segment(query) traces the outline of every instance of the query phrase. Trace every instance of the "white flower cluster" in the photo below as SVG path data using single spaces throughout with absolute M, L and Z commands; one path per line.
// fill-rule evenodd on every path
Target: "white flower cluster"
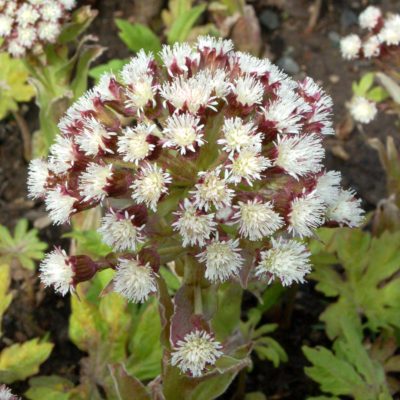
M 22 57 L 28 52 L 40 52 L 46 43 L 54 43 L 61 31 L 62 24 L 68 16 L 68 12 L 75 6 L 75 0 L 0 0 L 0 36 L 4 41 L 2 46 L 14 57 Z
M 400 41 L 400 14 L 392 14 L 385 18 L 379 8 L 375 6 L 368 6 L 359 16 L 359 26 L 369 32 L 362 38 L 356 34 L 351 34 L 343 38 L 340 43 L 341 54 L 344 59 L 351 60 L 363 57 L 368 59 L 383 56 L 390 56 L 391 53 L 399 51 Z
M 350 101 L 349 107 L 350 113 L 354 120 L 358 122 L 363 124 L 367 124 L 374 120 L 378 111 L 377 108 L 376 103 L 364 97 L 360 96 L 356 96 Z
M 190 255 L 203 269 L 205 278 L 215 283 L 238 278 L 243 268 L 250 266 L 253 279 L 260 277 L 269 282 L 277 278 L 285 285 L 303 281 L 310 269 L 309 254 L 301 239 L 314 235 L 315 229 L 325 224 L 355 226 L 362 222 L 362 212 L 353 192 L 340 189 L 340 173 L 324 171 L 324 137 L 334 134 L 331 118 L 332 99 L 310 78 L 296 83 L 267 60 L 261 60 L 245 53 L 235 52 L 231 41 L 202 36 L 194 46 L 185 43 L 164 47 L 160 55 L 164 64 L 158 65 L 153 55 L 142 51 L 125 66 L 119 76 L 107 74 L 71 107 L 59 123 L 60 133 L 52 147 L 48 161 L 35 160 L 31 163 L 28 183 L 31 197 L 44 199 L 49 214 L 56 224 L 66 223 L 74 213 L 99 205 L 107 207 L 99 231 L 105 243 L 112 247 L 119 259 L 114 280 L 114 289 L 132 301 L 145 301 L 157 288 L 157 267 L 152 260 L 156 259 L 161 237 L 181 242 L 181 253 Z M 61 253 L 46 258 L 42 268 L 42 279 L 64 294 L 78 278 L 70 274 Z M 112 198 L 118 198 L 123 207 L 117 210 Z M 58 270 L 49 272 L 48 264 L 57 265 Z M 150 258 L 143 257 L 143 251 L 153 252 Z M 126 251 L 134 253 L 133 257 L 125 255 Z
M 21 400 L 20 397 L 17 396 L 12 394 L 11 389 L 9 388 L 5 385 L 0 385 L 0 400 Z

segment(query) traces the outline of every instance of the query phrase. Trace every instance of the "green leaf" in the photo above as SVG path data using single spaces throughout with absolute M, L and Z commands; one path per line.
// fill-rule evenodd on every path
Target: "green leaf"
M 20 219 L 17 224 L 14 231 L 14 236 L 13 238 L 6 227 L 0 225 L 0 262 L 10 263 L 14 260 L 20 263 L 23 267 L 32 270 L 36 267 L 34 261 L 42 259 L 44 256 L 44 251 L 47 247 L 47 243 L 41 242 L 38 236 L 38 232 L 36 229 L 28 230 L 28 221 L 24 219 Z
M 111 72 L 117 74 L 121 71 L 124 65 L 128 62 L 127 60 L 119 59 L 113 59 L 104 64 L 99 65 L 89 70 L 89 76 L 96 80 L 96 82 L 98 82 L 102 75 L 108 72 Z
M 359 82 L 358 87 L 359 92 L 358 95 L 363 96 L 367 95 L 366 94 L 372 86 L 374 81 L 375 74 L 371 72 L 363 75 Z
M 373 88 L 366 94 L 366 98 L 374 102 L 378 103 L 384 101 L 389 97 L 389 93 L 383 88 L 379 86 L 377 86 Z
M 83 231 L 77 230 L 72 230 L 74 231 L 64 234 L 63 237 L 76 239 L 78 243 L 79 247 L 79 252 L 90 256 L 97 257 L 104 257 L 112 252 L 112 248 L 107 245 L 102 241 L 101 236 L 96 230 L 87 230 Z
M 1 67 L 0 72 L 0 121 L 4 118 L 12 111 L 18 111 L 18 102 L 25 102 L 31 100 L 34 95 L 34 88 L 27 82 L 29 74 L 27 69 L 21 60 L 12 58 L 6 53 L 0 53 L 0 63 Z
M 305 371 L 307 375 L 320 384 L 321 390 L 337 395 L 351 395 L 354 389 L 358 387 L 363 386 L 363 382 L 361 378 L 350 364 L 337 358 L 333 353 L 325 348 L 319 346 L 314 349 L 303 345 L 302 349 L 306 357 L 314 365 L 311 367 L 306 367 Z
M 115 22 L 119 29 L 119 36 L 131 51 L 136 52 L 142 49 L 149 52 L 156 54 L 161 50 L 161 43 L 157 35 L 154 33 L 146 26 L 138 23 L 132 24 L 127 21 L 120 19 L 116 19 Z
M 23 380 L 32 375 L 38 373 L 40 365 L 48 358 L 53 348 L 53 344 L 45 342 L 40 342 L 38 338 L 37 338 L 21 344 L 15 344 L 4 349 L 0 354 L 0 381 L 7 384 L 20 380 Z
M 9 292 L 8 294 L 11 279 L 10 276 L 10 270 L 9 266 L 4 264 L 5 265 L 0 265 L 0 338 L 2 335 L 1 328 L 1 324 L 3 316 L 5 312 L 9 306 L 12 300 L 12 296 Z
M 29 380 L 29 384 L 30 388 L 25 392 L 25 396 L 30 400 L 70 400 L 72 395 L 71 395 L 70 391 L 74 386 L 72 382 L 67 379 L 54 375 L 48 376 L 41 376 L 32 378 Z
M 198 19 L 205 10 L 207 6 L 204 4 L 200 4 L 180 14 L 180 15 L 173 23 L 167 35 L 167 40 L 170 45 L 176 42 L 181 42 L 185 41 L 188 37 L 192 28 L 195 24 Z
M 158 310 L 157 303 L 153 301 L 147 304 L 136 323 L 133 332 L 131 333 L 132 337 L 129 346 L 131 354 L 126 363 L 126 368 L 129 373 L 140 380 L 144 380 L 151 379 L 159 375 L 161 369 L 162 349 L 160 344 L 161 326 Z

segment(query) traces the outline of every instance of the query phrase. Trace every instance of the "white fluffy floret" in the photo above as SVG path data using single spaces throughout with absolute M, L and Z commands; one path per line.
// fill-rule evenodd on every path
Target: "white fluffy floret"
M 295 198 L 291 203 L 291 209 L 289 215 L 289 224 L 288 231 L 299 237 L 308 237 L 313 235 L 313 231 L 324 223 L 324 218 L 326 207 L 324 201 L 314 192 L 312 192 Z
M 309 258 L 311 254 L 303 244 L 294 240 L 286 240 L 282 238 L 276 240 L 272 238 L 271 240 L 272 248 L 260 254 L 261 259 L 255 270 L 256 276 L 265 276 L 269 277 L 269 283 L 278 278 L 281 282 L 283 286 L 288 286 L 294 283 L 303 283 L 305 280 L 305 275 L 312 271 Z
M 182 238 L 182 242 L 183 247 L 197 245 L 204 246 L 206 240 L 210 239 L 211 234 L 215 231 L 217 223 L 215 222 L 213 213 L 207 214 L 198 211 L 194 205 L 186 198 L 181 208 L 176 214 L 178 217 L 177 221 L 172 224 L 173 228 L 178 231 Z
M 79 146 L 84 153 L 89 156 L 94 156 L 98 155 L 100 151 L 107 153 L 113 153 L 111 149 L 107 146 L 107 142 L 117 133 L 108 131 L 105 126 L 96 119 L 92 117 L 93 118 L 86 118 L 84 121 L 84 125 L 81 133 L 76 136 L 76 141 Z
M 38 37 L 42 40 L 47 41 L 51 43 L 55 42 L 60 32 L 60 25 L 56 23 L 50 22 L 41 22 L 38 27 Z
M 110 181 L 113 175 L 112 164 L 106 165 L 101 165 L 93 162 L 88 164 L 86 171 L 81 174 L 79 184 L 81 197 L 82 195 L 85 201 L 102 201 L 107 195 L 107 188 L 110 184 Z
M 54 22 L 58 21 L 62 16 L 63 11 L 61 6 L 60 5 L 57 1 L 49 1 L 42 5 L 41 9 L 40 9 L 42 16 L 43 19 L 47 21 Z
M 371 30 L 375 28 L 378 22 L 382 15 L 381 11 L 378 7 L 372 6 L 368 6 L 364 11 L 360 13 L 359 18 L 359 24 L 361 28 Z
M 198 38 L 197 47 L 200 52 L 206 52 L 204 51 L 213 52 L 218 56 L 223 56 L 228 54 L 232 51 L 234 46 L 232 41 L 230 39 L 226 40 L 210 36 L 202 36 Z
M 117 251 L 124 251 L 126 250 L 135 251 L 138 245 L 144 241 L 144 236 L 142 232 L 144 225 L 139 227 L 135 226 L 133 222 L 135 217 L 134 215 L 130 215 L 126 210 L 125 213 L 116 213 L 111 211 L 102 218 L 100 227 L 98 231 L 102 236 L 103 242 L 105 243 Z
M 150 134 L 152 134 L 156 128 L 156 126 L 152 124 L 141 123 L 134 128 L 127 127 L 123 132 L 123 134 L 118 140 L 118 151 L 122 156 L 123 160 L 127 162 L 132 162 L 137 165 L 147 157 L 148 157 L 155 148 L 155 144 L 149 142 L 148 138 Z
M 20 398 L 12 394 L 11 389 L 10 389 L 5 385 L 1 385 L 0 388 L 0 400 L 21 400 Z
M 30 162 L 28 172 L 28 189 L 29 197 L 34 199 L 44 197 L 47 192 L 46 185 L 47 180 L 49 176 L 49 171 L 48 164 L 46 161 L 39 159 L 35 159 Z
M 237 184 L 245 180 L 251 186 L 253 185 L 253 181 L 262 179 L 261 173 L 271 166 L 271 163 L 269 159 L 263 156 L 258 152 L 251 148 L 249 148 L 242 151 L 236 156 L 232 158 L 232 162 L 227 167 L 230 171 L 228 182 L 232 183 Z
M 202 108 L 210 108 L 215 110 L 216 101 L 213 95 L 214 86 L 213 83 L 212 76 L 209 71 L 204 71 L 204 70 L 189 78 L 185 78 L 181 76 L 175 78 L 170 82 L 165 82 L 161 87 L 160 92 L 165 101 L 169 103 L 177 110 L 183 110 L 185 109 L 191 113 L 197 113 Z
M 64 189 L 60 187 L 56 187 L 56 188 L 47 192 L 45 200 L 46 208 L 54 224 L 59 225 L 68 222 L 72 213 L 76 211 L 75 205 L 78 201 L 78 199 L 68 194 Z
M 183 373 L 189 372 L 194 377 L 198 377 L 202 376 L 203 372 L 207 365 L 214 365 L 217 359 L 224 354 L 220 351 L 222 347 L 220 343 L 215 340 L 210 334 L 205 331 L 196 330 L 185 335 L 183 339 L 178 341 L 176 346 L 171 355 L 171 364 L 178 367 Z
M 343 58 L 347 60 L 352 60 L 358 58 L 362 44 L 361 40 L 359 36 L 355 34 L 351 34 L 341 39 L 340 43 L 340 47 L 341 53 Z
M 245 122 L 239 116 L 238 117 L 225 119 L 222 129 L 223 134 L 223 138 L 217 140 L 217 143 L 223 146 L 223 150 L 231 154 L 235 152 L 239 152 L 244 149 L 253 148 L 257 151 L 261 151 L 261 144 L 263 136 L 262 133 L 257 133 L 255 125 L 251 122 Z
M 232 93 L 236 96 L 236 100 L 240 105 L 250 107 L 254 105 L 260 104 L 263 98 L 264 92 L 264 88 L 262 84 L 259 80 L 254 77 L 250 75 L 246 75 L 238 78 L 232 85 Z
M 19 44 L 27 48 L 28 48 L 32 47 L 37 37 L 36 31 L 33 27 L 29 26 L 25 27 L 22 27 L 18 29 L 17 34 L 17 40 Z
M 73 138 L 68 136 L 58 135 L 55 140 L 55 142 L 50 148 L 51 169 L 58 174 L 63 173 L 67 171 L 74 166 L 76 160 L 76 156 L 75 144 Z
M 278 154 L 274 164 L 283 169 L 292 176 L 297 179 L 310 173 L 317 173 L 322 167 L 322 161 L 325 155 L 325 152 L 322 143 L 321 138 L 316 135 L 311 134 L 307 135 L 301 135 L 291 136 L 287 135 L 283 136 L 279 136 L 275 146 Z
M 23 28 L 33 24 L 38 20 L 40 16 L 36 9 L 31 5 L 27 3 L 25 3 L 18 9 L 17 14 L 17 19 L 19 26 Z
M 74 274 L 70 264 L 69 259 L 65 251 L 60 249 L 56 249 L 49 253 L 48 253 L 40 265 L 39 269 L 40 273 L 40 279 L 46 287 L 53 286 L 55 291 L 64 296 L 71 290 L 72 292 L 73 288 L 72 283 Z
M 331 202 L 335 202 L 339 195 L 340 188 L 341 176 L 340 172 L 336 171 L 329 171 L 324 173 L 318 177 L 316 186 L 315 187 L 315 193 L 328 205 L 333 203 Z
M 119 263 L 116 270 L 116 273 L 113 279 L 114 286 L 114 290 L 119 293 L 130 301 L 136 303 L 141 303 L 147 300 L 150 294 L 156 291 L 156 277 L 149 263 L 143 265 L 138 259 L 119 259 Z
M 212 282 L 223 282 L 235 276 L 237 276 L 244 262 L 244 260 L 240 253 L 241 249 L 238 247 L 239 243 L 239 239 L 233 240 L 220 240 L 216 238 L 209 243 L 203 252 L 197 255 L 200 262 L 205 263 L 206 268 L 205 277 Z
M 163 147 L 172 147 L 178 149 L 182 155 L 186 154 L 187 149 L 195 153 L 195 145 L 200 146 L 204 144 L 203 135 L 201 131 L 204 125 L 200 124 L 200 119 L 190 114 L 181 114 L 179 115 L 173 115 L 166 120 L 166 126 L 163 131 L 163 133 L 165 140 Z
M 262 113 L 265 120 L 266 121 L 273 124 L 276 129 L 281 133 L 289 133 L 296 134 L 300 132 L 302 127 L 302 113 L 309 112 L 311 108 L 293 89 L 286 85 L 282 85 L 277 92 L 276 99 L 268 103 L 265 107 L 261 108 Z
M 227 188 L 227 182 L 228 174 L 226 173 L 224 177 L 221 177 L 221 169 L 220 168 L 206 172 L 199 172 L 200 182 L 195 185 L 195 191 L 190 192 L 194 197 L 194 204 L 200 209 L 204 208 L 206 212 L 213 206 L 217 209 L 230 205 L 234 190 Z
M 152 53 L 147 54 L 144 50 L 140 50 L 135 57 L 132 57 L 129 63 L 125 64 L 121 72 L 121 79 L 124 84 L 131 86 L 135 86 L 138 80 L 144 76 L 148 77 L 152 75 L 151 65 L 155 62 Z
M 349 107 L 350 112 L 355 121 L 359 122 L 363 124 L 367 124 L 371 122 L 375 117 L 377 113 L 377 108 L 375 103 L 361 96 L 356 96 L 351 100 Z
M 147 163 L 142 167 L 131 186 L 133 190 L 132 197 L 137 203 L 143 203 L 154 211 L 157 211 L 157 205 L 162 195 L 168 192 L 168 188 L 167 185 L 172 182 L 171 176 L 161 168 L 154 164 Z
M 246 202 L 239 202 L 237 206 L 233 206 L 237 211 L 233 217 L 239 222 L 239 232 L 241 236 L 252 241 L 260 240 L 275 233 L 279 229 L 283 227 L 283 218 L 278 213 L 274 211 L 273 206 L 271 202 L 264 202 L 256 200 L 249 200 Z
M 6 15 L 0 15 L 0 37 L 2 37 L 10 35 L 12 28 L 13 23 L 13 19 L 10 17 Z
M 363 48 L 362 46 L 363 53 L 366 58 L 370 58 L 379 56 L 381 48 L 381 43 L 379 37 L 374 35 L 369 38 L 363 43 Z
M 160 55 L 164 65 L 167 69 L 169 74 L 172 76 L 176 73 L 175 69 L 178 69 L 179 72 L 187 73 L 189 69 L 187 65 L 193 63 L 198 63 L 198 55 L 188 43 L 176 43 L 172 46 L 163 45 Z
M 385 22 L 383 27 L 379 34 L 379 40 L 389 46 L 398 46 L 400 43 L 400 14 L 396 14 L 390 16 Z
M 346 225 L 350 227 L 357 227 L 361 225 L 364 219 L 364 212 L 361 208 L 361 200 L 355 198 L 355 193 L 350 190 L 341 190 L 335 202 L 332 202 L 328 208 L 327 213 L 327 219 L 334 221 L 342 225 Z

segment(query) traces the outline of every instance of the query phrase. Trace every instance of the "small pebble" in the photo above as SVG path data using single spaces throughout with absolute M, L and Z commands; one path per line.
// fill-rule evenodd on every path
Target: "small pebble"
M 271 10 L 266 9 L 261 13 L 260 17 L 260 21 L 263 26 L 270 30 L 273 30 L 278 28 L 280 24 L 279 19 L 279 17 L 277 13 Z
M 358 24 L 358 17 L 356 13 L 349 9 L 346 9 L 342 12 L 340 21 L 343 28 L 348 28 L 353 25 L 356 24 Z
M 288 73 L 293 75 L 297 74 L 300 70 L 300 68 L 298 64 L 292 57 L 288 56 L 284 56 L 277 61 L 277 65 L 283 69 Z
M 336 75 L 333 74 L 329 76 L 329 81 L 334 84 L 338 83 L 340 81 L 340 77 L 337 75 Z

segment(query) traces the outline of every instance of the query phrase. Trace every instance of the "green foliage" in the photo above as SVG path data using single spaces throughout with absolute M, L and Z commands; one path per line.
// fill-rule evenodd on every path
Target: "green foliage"
M 82 7 L 73 13 L 71 21 L 64 26 L 56 44 L 46 45 L 44 57 L 31 57 L 25 61 L 30 74 L 30 79 L 36 90 L 36 102 L 40 109 L 39 118 L 40 130 L 34 134 L 34 156 L 39 157 L 46 154 L 58 130 L 57 123 L 71 103 L 82 95 L 86 89 L 89 65 L 103 52 L 103 48 L 97 45 L 87 43 L 90 38 L 84 37 L 78 42 L 78 37 L 90 25 L 97 13 L 88 7 Z M 75 50 L 71 55 L 69 46 L 73 41 L 76 45 Z
M 43 252 L 47 247 L 47 243 L 41 242 L 38 236 L 38 232 L 36 229 L 28 230 L 28 221 L 25 219 L 20 219 L 17 224 L 14 230 L 14 236 L 12 236 L 8 229 L 4 226 L 0 225 L 0 261 L 10 264 L 11 262 L 16 261 L 20 263 L 24 267 L 30 270 L 35 270 L 35 261 L 41 259 L 45 256 Z
M 329 297 L 333 297 L 337 300 L 329 305 L 320 317 L 326 324 L 327 335 L 332 339 L 340 333 L 340 319 L 345 314 L 355 322 L 361 315 L 366 317 L 365 325 L 374 331 L 383 328 L 400 327 L 400 314 L 397 309 L 400 302 L 400 278 L 398 274 L 400 267 L 400 232 L 394 233 L 385 232 L 379 238 L 373 237 L 368 233 L 357 229 L 319 229 L 319 235 L 322 242 L 312 241 L 311 246 L 315 268 L 311 276 L 317 283 L 317 289 Z M 342 272 L 333 266 L 338 264 L 343 267 Z
M 72 395 L 70 392 L 74 387 L 73 383 L 67 379 L 54 375 L 49 376 L 40 376 L 29 379 L 29 390 L 25 392 L 25 397 L 30 400 L 70 400 Z
M 119 29 L 119 36 L 121 39 L 131 51 L 136 52 L 142 49 L 146 51 L 152 52 L 156 55 L 161 49 L 161 43 L 158 37 L 151 29 L 144 25 L 138 23 L 132 24 L 127 21 L 120 19 L 115 20 L 117 26 Z
M 10 282 L 11 278 L 10 277 L 10 269 L 8 265 L 4 264 L 0 264 L 0 329 L 1 329 L 1 323 L 3 316 L 5 312 L 9 306 L 12 300 L 12 296 L 9 292 Z M 0 338 L 2 334 L 1 330 L 0 331 Z
M 99 80 L 104 73 L 111 72 L 117 74 L 121 71 L 124 65 L 128 62 L 127 60 L 113 59 L 108 62 L 104 64 L 99 65 L 89 70 L 89 76 L 97 81 L 99 81 Z
M 340 320 L 341 330 L 341 334 L 334 343 L 332 351 L 320 346 L 313 348 L 304 346 L 303 351 L 308 360 L 312 363 L 312 367 L 305 367 L 306 374 L 314 380 L 319 383 L 321 390 L 330 394 L 338 396 L 344 395 L 350 396 L 356 400 L 377 400 L 375 399 L 387 400 L 392 399 L 390 393 L 390 389 L 386 380 L 384 366 L 372 357 L 362 343 L 362 332 L 361 327 L 343 315 Z
M 26 102 L 32 99 L 34 92 L 33 87 L 27 82 L 28 76 L 28 72 L 21 60 L 12 58 L 6 53 L 0 53 L 0 66 L 1 64 L 0 73 L 0 121 L 12 111 L 18 111 L 18 102 Z
M 7 384 L 14 382 L 18 380 L 23 380 L 28 377 L 37 373 L 38 373 L 40 365 L 48 358 L 53 348 L 53 344 L 46 342 L 42 342 L 36 338 L 21 344 L 14 344 L 4 349 L 0 354 L 0 381 Z
M 363 75 L 358 83 L 354 81 L 352 85 L 353 94 L 357 96 L 365 97 L 368 99 L 377 103 L 381 102 L 387 99 L 389 96 L 387 89 L 380 86 L 373 86 L 375 77 L 376 74 L 371 72 Z
M 103 257 L 112 252 L 112 249 L 101 240 L 101 235 L 95 230 L 79 230 L 74 228 L 72 232 L 67 233 L 62 236 L 64 237 L 71 238 L 76 240 L 78 247 L 78 252 L 94 257 Z

